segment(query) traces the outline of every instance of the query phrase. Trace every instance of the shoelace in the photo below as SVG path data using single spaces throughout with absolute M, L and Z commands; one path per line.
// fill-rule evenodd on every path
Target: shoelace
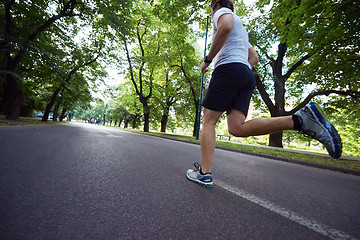
M 313 131 L 300 131 L 297 133 L 302 134 L 307 137 L 312 138 L 314 138 L 316 135 L 317 134 Z
M 201 165 L 197 162 L 195 162 L 194 165 L 194 166 L 201 174 Z M 211 172 L 207 173 L 204 175 L 208 174 L 211 174 Z M 210 178 L 211 180 L 211 177 Z
M 194 165 L 194 167 L 200 171 L 201 167 L 201 165 L 197 162 L 195 162 Z

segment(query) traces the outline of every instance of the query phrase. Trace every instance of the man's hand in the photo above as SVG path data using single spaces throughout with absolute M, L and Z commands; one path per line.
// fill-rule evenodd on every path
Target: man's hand
M 248 50 L 249 54 L 248 55 L 248 60 L 249 64 L 253 67 L 255 65 L 259 62 L 258 56 L 254 48 L 252 47 L 251 46 Z
M 202 62 L 201 67 L 201 72 L 204 74 L 209 71 L 208 70 L 209 63 Z

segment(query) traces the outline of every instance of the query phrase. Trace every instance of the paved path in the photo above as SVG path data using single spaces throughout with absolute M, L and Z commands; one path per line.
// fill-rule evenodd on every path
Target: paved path
M 61 124 L 6 127 L 0 127 L 0 239 L 224 239 L 360 239 L 360 177 L 334 172 L 217 149 L 213 160 L 214 189 L 206 189 L 185 179 L 185 173 L 200 156 L 200 149 L 197 145 L 126 132 L 120 130 L 87 124 Z

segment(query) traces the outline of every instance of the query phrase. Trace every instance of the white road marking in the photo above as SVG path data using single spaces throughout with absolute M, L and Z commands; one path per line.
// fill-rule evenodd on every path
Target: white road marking
M 288 219 L 321 234 L 331 239 L 336 240 L 355 240 L 357 239 L 343 232 L 329 227 L 314 220 L 306 218 L 292 211 L 286 209 L 278 205 L 272 203 L 266 200 L 246 192 L 246 191 L 236 188 L 225 183 L 221 181 L 216 180 L 215 184 L 230 192 L 235 194 L 247 200 L 263 207 Z
M 120 137 L 122 136 L 117 136 L 105 131 L 101 131 L 107 135 L 105 136 L 112 137 Z

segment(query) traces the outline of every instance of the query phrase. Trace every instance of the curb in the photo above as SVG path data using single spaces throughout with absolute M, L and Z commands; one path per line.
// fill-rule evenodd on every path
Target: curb
M 323 164 L 294 159 L 283 157 L 267 154 L 261 153 L 242 150 L 230 148 L 226 147 L 216 146 L 216 149 L 220 149 L 228 151 L 236 152 L 255 156 L 262 157 L 270 159 L 275 160 L 292 163 L 317 168 L 327 170 L 349 174 L 353 175 L 360 176 L 360 170 L 357 170 L 345 168 L 334 166 Z M 141 134 L 149 136 L 172 140 L 181 142 L 194 144 L 199 145 L 201 144 L 197 142 L 196 142 L 168 137 L 154 135 L 146 134 L 138 132 L 133 132 L 136 133 Z

